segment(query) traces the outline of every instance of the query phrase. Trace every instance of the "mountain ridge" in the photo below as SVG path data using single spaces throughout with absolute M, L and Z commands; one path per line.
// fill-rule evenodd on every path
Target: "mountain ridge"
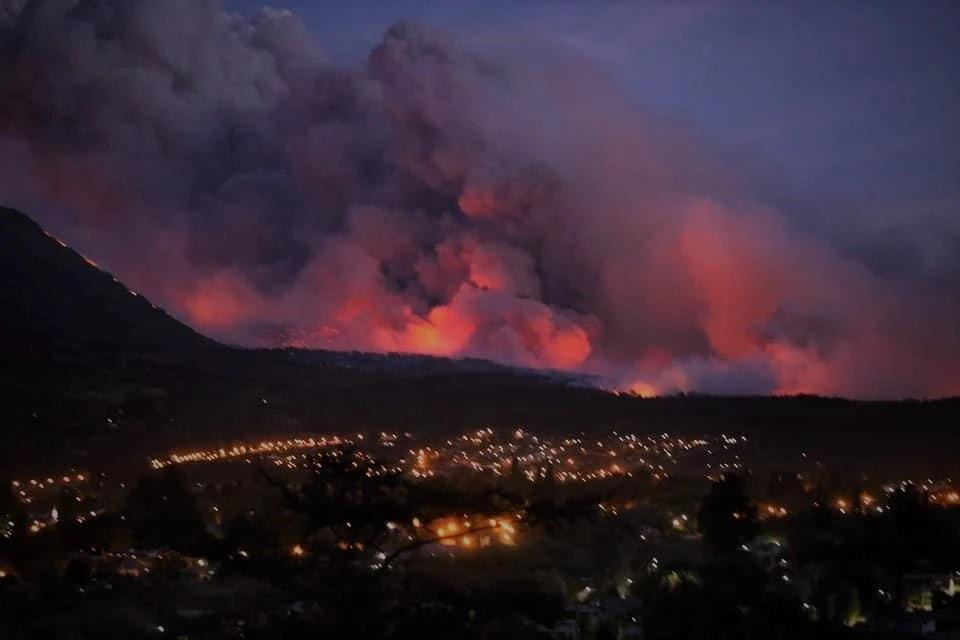
M 25 340 L 33 347 L 47 343 L 57 344 L 66 338 L 73 345 L 110 346 L 144 350 L 213 347 L 217 343 L 177 320 L 87 258 L 61 241 L 23 213 L 12 209 L 0 207 L 0 308 L 4 309 L 0 322 L 0 330 L 7 341 Z
M 611 430 L 687 433 L 728 432 L 787 434 L 792 431 L 829 438 L 839 431 L 861 434 L 932 432 L 953 436 L 960 421 L 960 399 L 899 402 L 866 402 L 839 398 L 675 396 L 649 399 L 606 391 L 573 377 L 546 372 L 518 369 L 481 360 L 453 360 L 424 356 L 276 349 L 242 349 L 219 343 L 194 331 L 52 236 L 22 213 L 0 208 L 0 405 L 4 410 L 2 429 L 8 463 L 60 451 L 71 464 L 93 451 L 123 451 L 132 456 L 190 444 L 266 435 L 391 429 L 449 433 L 481 427 L 523 427 L 568 432 Z

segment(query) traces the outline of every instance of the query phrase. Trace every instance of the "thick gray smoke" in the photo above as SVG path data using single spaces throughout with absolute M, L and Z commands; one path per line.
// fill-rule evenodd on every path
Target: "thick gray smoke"
M 887 282 L 789 227 L 780 216 L 752 199 L 682 131 L 642 112 L 601 71 L 566 51 L 470 51 L 432 30 L 404 23 L 391 28 L 360 70 L 330 65 L 295 15 L 268 9 L 251 18 L 229 15 L 213 0 L 0 0 L 0 201 L 33 211 L 54 231 L 196 327 L 218 338 L 249 345 L 273 344 L 482 356 L 509 363 L 596 372 L 642 393 L 675 391 L 843 393 L 864 396 L 960 393 L 958 310 L 915 283 Z

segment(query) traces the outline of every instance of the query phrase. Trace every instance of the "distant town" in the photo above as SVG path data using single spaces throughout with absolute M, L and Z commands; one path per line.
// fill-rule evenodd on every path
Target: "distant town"
M 4 602 L 16 607 L 50 605 L 50 612 L 30 624 L 59 638 L 79 615 L 91 629 L 182 638 L 276 637 L 277 628 L 305 634 L 308 629 L 339 629 L 345 607 L 359 607 L 392 630 L 387 637 L 403 637 L 402 624 L 429 624 L 560 639 L 673 637 L 665 629 L 688 629 L 691 637 L 711 637 L 692 616 L 678 623 L 675 612 L 725 606 L 712 600 L 717 588 L 736 604 L 733 628 L 785 637 L 798 630 L 826 637 L 897 637 L 910 631 L 945 639 L 960 625 L 960 556 L 955 545 L 941 546 L 960 526 L 960 489 L 951 479 L 860 477 L 824 466 L 801 451 L 797 468 L 765 471 L 750 438 L 734 434 L 696 437 L 619 433 L 547 436 L 518 427 L 508 430 L 482 428 L 448 439 L 420 438 L 411 432 L 303 436 L 179 450 L 145 460 L 141 477 L 126 477 L 90 468 L 9 480 L 0 530 L 0 584 Z M 403 586 L 415 577 L 431 595 L 418 591 L 415 605 Z M 523 590 L 523 606 L 510 595 L 510 587 Z M 341 577 L 330 584 L 319 577 L 331 570 Z M 501 612 L 517 607 L 505 630 Z

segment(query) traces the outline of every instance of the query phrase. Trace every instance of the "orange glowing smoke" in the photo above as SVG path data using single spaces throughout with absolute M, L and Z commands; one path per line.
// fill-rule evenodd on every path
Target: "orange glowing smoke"
M 636 381 L 628 385 L 627 391 L 643 398 L 649 398 L 656 397 L 658 394 L 656 387 L 651 384 L 644 381 Z
M 425 318 L 418 317 L 407 309 L 407 323 L 402 329 L 376 328 L 372 335 L 374 345 L 381 350 L 399 352 L 408 352 L 447 356 L 454 355 L 461 352 L 467 345 L 476 328 L 470 318 L 462 314 L 455 308 L 443 305 L 432 309 Z
M 251 311 L 260 308 L 264 303 L 260 295 L 251 289 L 249 285 L 241 276 L 228 272 L 222 272 L 214 276 L 197 282 L 182 296 L 181 303 L 189 323 L 201 330 L 214 331 L 231 327 L 245 320 L 251 315 Z
M 889 321 L 891 304 L 878 297 L 865 275 L 822 251 L 790 236 L 777 215 L 761 210 L 732 211 L 714 203 L 694 200 L 679 211 L 675 225 L 665 230 L 654 251 L 639 258 L 641 267 L 630 273 L 626 262 L 616 272 L 639 293 L 622 286 L 611 290 L 615 300 L 630 304 L 631 294 L 642 299 L 644 314 L 635 330 L 642 350 L 617 387 L 644 397 L 699 390 L 702 370 L 717 376 L 737 376 L 739 366 L 765 367 L 772 380 L 767 390 L 781 394 L 814 393 L 861 394 L 876 383 L 862 381 L 865 371 L 896 372 L 911 362 L 918 378 L 925 375 L 911 351 L 886 329 L 869 327 L 878 318 Z M 615 305 L 602 316 L 583 315 L 544 303 L 531 255 L 501 241 L 487 242 L 472 234 L 459 234 L 440 241 L 433 257 L 411 256 L 421 286 L 441 301 L 427 308 L 421 297 L 392 292 L 383 279 L 380 262 L 351 240 L 333 243 L 306 268 L 297 285 L 281 296 L 263 294 L 241 274 L 226 270 L 198 279 L 178 296 L 178 306 L 191 324 L 216 336 L 245 323 L 282 324 L 294 317 L 311 318 L 311 326 L 282 333 L 296 346 L 419 353 L 447 357 L 480 356 L 525 366 L 566 370 L 591 369 L 602 373 L 611 349 L 631 359 L 631 325 L 621 326 Z M 846 325 L 857 329 L 837 345 L 798 340 L 779 333 L 779 313 L 794 308 L 827 309 L 842 332 Z M 705 346 L 692 350 L 683 344 L 699 336 Z
M 547 366 L 559 369 L 572 369 L 584 363 L 591 353 L 591 346 L 589 338 L 585 330 L 578 326 L 556 330 L 544 345 L 543 360 Z
M 781 240 L 782 232 L 775 219 L 762 213 L 743 219 L 730 214 L 710 203 L 697 203 L 691 208 L 689 218 L 680 233 L 678 247 L 681 267 L 689 276 L 693 287 L 699 294 L 703 303 L 703 329 L 716 353 L 724 357 L 735 358 L 744 356 L 759 348 L 757 330 L 769 319 L 793 288 L 794 273 L 782 254 L 790 244 Z

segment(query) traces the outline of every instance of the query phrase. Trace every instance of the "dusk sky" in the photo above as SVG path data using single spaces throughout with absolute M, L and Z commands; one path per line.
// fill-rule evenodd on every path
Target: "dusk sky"
M 0 0 L 0 84 L 10 88 L 0 102 L 0 159 L 9 178 L 0 188 L 0 203 L 17 206 L 184 321 L 213 337 L 249 346 L 282 345 L 485 357 L 517 365 L 589 372 L 636 392 L 825 393 L 869 398 L 960 394 L 960 5 L 954 2 L 483 2 L 369 1 L 344 3 L 279 0 L 261 13 L 262 1 L 83 0 L 42 2 Z

